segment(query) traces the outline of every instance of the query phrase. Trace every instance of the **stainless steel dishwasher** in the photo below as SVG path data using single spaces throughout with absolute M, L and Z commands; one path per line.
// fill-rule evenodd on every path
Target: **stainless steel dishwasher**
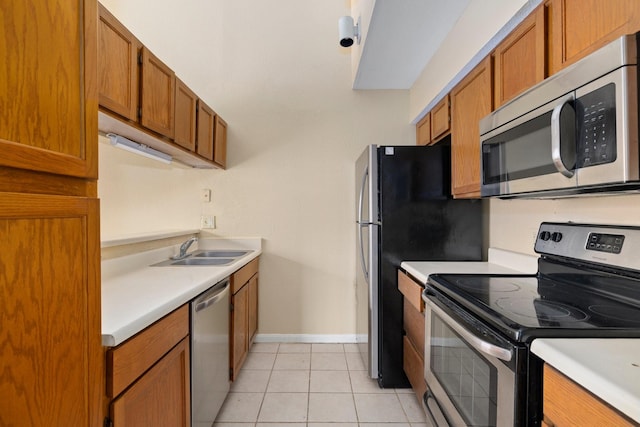
M 211 427 L 228 393 L 230 387 L 229 370 L 229 310 L 230 304 L 229 287 L 229 278 L 221 281 L 194 299 L 191 303 L 191 398 L 192 427 Z

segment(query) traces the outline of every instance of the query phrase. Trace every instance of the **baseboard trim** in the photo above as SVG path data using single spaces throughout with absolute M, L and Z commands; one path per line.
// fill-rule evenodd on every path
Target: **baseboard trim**
M 336 343 L 356 343 L 356 335 L 354 334 L 331 335 L 309 334 L 257 334 L 254 341 L 258 343 Z

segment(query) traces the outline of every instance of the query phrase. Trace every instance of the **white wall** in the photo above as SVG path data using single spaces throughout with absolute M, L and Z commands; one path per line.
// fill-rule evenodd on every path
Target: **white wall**
M 215 214 L 217 222 L 216 236 L 263 236 L 265 252 L 261 258 L 259 332 L 265 334 L 355 334 L 355 292 L 354 161 L 367 144 L 413 144 L 415 131 L 408 121 L 408 91 L 359 92 L 351 90 L 351 53 L 337 44 L 337 18 L 350 13 L 348 0 L 186 0 L 179 2 L 172 0 L 103 0 L 103 4 L 228 122 L 228 170 L 194 170 L 175 164 L 169 167 L 100 143 L 100 168 L 101 228 L 103 240 L 125 234 L 198 227 L 200 213 Z M 212 188 L 212 203 L 203 205 L 198 197 L 201 188 Z

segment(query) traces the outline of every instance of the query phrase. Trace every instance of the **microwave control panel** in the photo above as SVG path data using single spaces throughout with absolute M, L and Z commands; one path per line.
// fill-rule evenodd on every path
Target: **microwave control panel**
M 578 129 L 577 154 L 577 168 L 583 168 L 596 165 L 614 162 L 616 158 L 616 122 L 615 99 L 615 86 L 612 82 L 579 98 L 576 102 L 576 117 Z

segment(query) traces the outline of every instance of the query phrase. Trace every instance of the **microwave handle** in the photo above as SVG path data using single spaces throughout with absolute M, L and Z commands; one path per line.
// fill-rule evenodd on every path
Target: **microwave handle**
M 575 112 L 570 102 L 564 102 L 558 105 L 553 109 L 551 117 L 551 150 L 552 160 L 557 170 L 563 175 L 568 178 L 573 177 L 574 172 L 566 167 L 562 157 L 562 152 L 561 148 L 563 143 L 569 143 L 565 140 L 568 138 L 575 139 Z M 572 123 L 568 133 L 563 132 L 563 129 L 566 129 L 566 123 L 563 127 L 562 124 L 563 114 L 569 114 L 569 122 Z M 565 110 L 566 107 L 570 110 Z

